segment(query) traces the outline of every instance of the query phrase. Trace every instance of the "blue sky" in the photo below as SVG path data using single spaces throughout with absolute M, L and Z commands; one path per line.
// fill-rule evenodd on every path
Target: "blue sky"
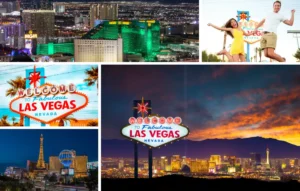
M 224 25 L 230 18 L 236 18 L 237 11 L 249 11 L 252 20 L 259 22 L 269 13 L 273 11 L 273 4 L 274 0 L 247 0 L 249 1 L 241 0 L 203 0 L 202 8 L 202 21 L 200 24 L 201 31 L 200 35 L 201 43 L 202 50 L 206 50 L 210 53 L 215 53 L 219 52 L 222 48 L 223 42 L 223 33 L 211 27 L 208 27 L 207 24 L 210 23 L 220 26 Z M 300 30 L 300 0 L 286 0 L 282 1 L 282 5 L 280 13 L 289 19 L 290 19 L 292 9 L 296 9 L 295 16 L 295 21 L 292 27 L 281 23 L 277 30 L 278 38 L 276 52 L 287 59 L 287 62 L 293 62 L 297 60 L 292 55 L 298 50 L 297 41 L 292 34 L 287 34 L 287 30 Z M 255 44 L 250 46 L 250 57 L 255 55 L 254 51 L 255 47 L 259 47 L 260 43 Z M 232 41 L 232 37 L 227 37 L 227 50 L 229 45 Z M 264 57 L 262 61 L 267 61 Z M 246 52 L 246 45 L 245 50 Z
M 77 90 L 81 92 L 86 94 L 89 98 L 89 103 L 87 107 L 73 114 L 74 117 L 78 119 L 98 119 L 98 100 L 97 89 L 96 85 L 88 87 L 84 81 L 82 80 L 86 78 L 85 70 L 92 67 L 92 65 L 57 65 L 45 64 L 43 65 L 45 68 L 46 82 L 53 84 L 66 84 L 73 83 L 77 85 Z M 9 115 L 11 121 L 11 116 L 15 116 L 19 120 L 19 115 L 9 111 L 8 107 L 9 103 L 13 98 L 5 96 L 6 91 L 10 86 L 6 82 L 19 76 L 25 77 L 25 69 L 33 69 L 33 64 L 21 65 L 8 65 L 2 64 L 0 67 L 0 118 L 3 115 Z M 31 126 L 38 126 L 41 124 L 32 120 L 31 121 Z M 36 68 L 41 67 L 41 65 L 37 65 Z M 95 68 L 98 65 L 94 65 Z

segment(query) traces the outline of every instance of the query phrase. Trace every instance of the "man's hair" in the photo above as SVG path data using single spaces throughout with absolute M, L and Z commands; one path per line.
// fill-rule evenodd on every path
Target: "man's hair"
M 281 6 L 281 1 L 278 0 L 274 2 L 273 5 L 274 7 L 275 3 L 279 3 Z

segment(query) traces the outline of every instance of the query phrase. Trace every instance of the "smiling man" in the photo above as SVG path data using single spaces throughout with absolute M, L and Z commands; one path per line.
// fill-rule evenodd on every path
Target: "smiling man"
M 275 1 L 273 4 L 273 12 L 268 14 L 265 18 L 256 26 L 255 31 L 256 32 L 258 28 L 265 24 L 264 29 L 263 35 L 261 41 L 261 47 L 264 51 L 264 55 L 269 58 L 277 60 L 279 62 L 285 62 L 285 58 L 284 58 L 277 54 L 275 52 L 277 41 L 277 29 L 280 23 L 282 22 L 286 24 L 286 25 L 293 26 L 295 10 L 293 9 L 291 12 L 291 18 L 289 19 L 285 18 L 284 16 L 279 13 L 281 6 L 282 5 L 280 1 Z

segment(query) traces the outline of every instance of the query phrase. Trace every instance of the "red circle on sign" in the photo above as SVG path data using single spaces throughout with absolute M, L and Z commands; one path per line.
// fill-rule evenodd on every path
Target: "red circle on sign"
M 136 118 L 132 117 L 130 117 L 129 120 L 129 124 L 132 124 L 136 123 Z
M 157 117 L 153 117 L 151 121 L 152 121 L 152 124 L 157 124 L 158 122 L 158 121 Z
M 180 117 L 175 117 L 174 122 L 177 124 L 181 124 L 182 120 Z
M 167 123 L 170 124 L 174 123 L 173 122 L 173 118 L 172 117 L 168 117 L 167 119 Z
M 144 123 L 143 122 L 143 118 L 142 117 L 138 117 L 137 119 L 137 123 L 140 124 Z
M 150 122 L 150 120 L 147 116 L 145 119 L 144 117 L 144 122 L 145 124 L 149 124 Z
M 166 118 L 164 117 L 160 117 L 159 120 L 160 125 L 161 124 L 165 124 L 166 122 Z

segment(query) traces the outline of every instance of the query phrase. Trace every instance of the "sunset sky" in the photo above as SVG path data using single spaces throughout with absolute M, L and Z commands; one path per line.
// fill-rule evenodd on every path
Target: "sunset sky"
M 163 116 L 181 116 L 184 124 L 190 128 L 191 132 L 187 139 L 194 140 L 200 140 L 218 138 L 232 139 L 237 138 L 256 137 L 273 138 L 291 143 L 300 146 L 300 128 L 299 124 L 300 118 L 300 66 L 250 66 L 246 65 L 242 66 L 233 65 L 219 66 L 200 65 L 196 66 L 102 66 L 102 139 L 123 139 L 120 133 L 120 129 L 128 124 L 128 118 L 132 116 L 132 101 L 143 97 L 152 100 L 153 113 Z

